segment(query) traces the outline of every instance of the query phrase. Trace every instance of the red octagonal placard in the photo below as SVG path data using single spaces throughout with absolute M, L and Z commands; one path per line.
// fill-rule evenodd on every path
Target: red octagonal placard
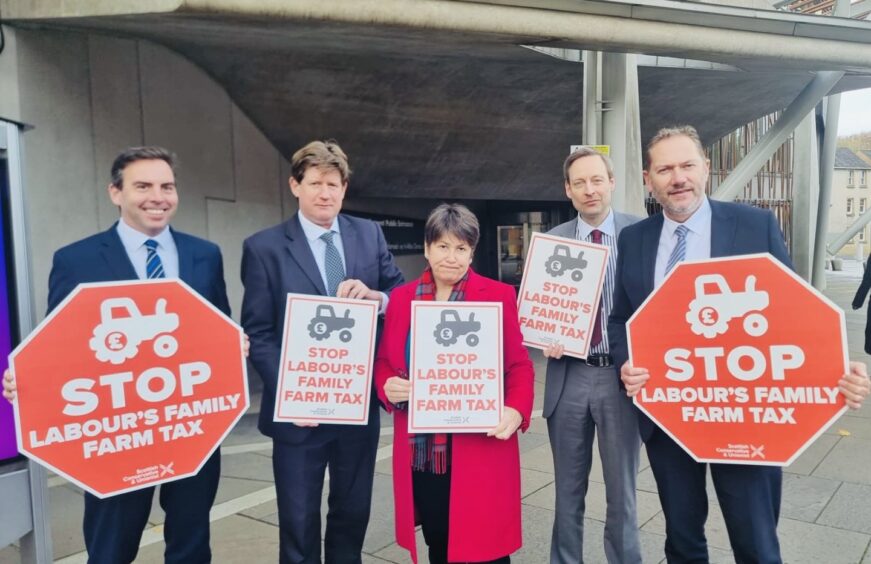
M 198 471 L 247 409 L 249 403 L 242 331 L 234 322 L 179 279 L 79 285 L 13 352 L 9 361 L 19 389 L 15 409 L 19 446 L 24 454 L 101 498 L 190 476 Z
M 631 365 L 649 369 L 650 379 L 635 398 L 635 404 L 699 462 L 788 465 L 847 408 L 836 383 L 849 370 L 844 312 L 769 254 L 680 263 L 648 298 L 627 324 Z

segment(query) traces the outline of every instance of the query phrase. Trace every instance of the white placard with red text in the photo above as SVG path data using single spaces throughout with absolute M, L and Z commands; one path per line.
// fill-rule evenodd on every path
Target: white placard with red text
M 413 433 L 456 432 L 485 432 L 497 426 L 501 418 L 504 402 L 502 304 L 486 302 L 420 302 L 412 302 L 410 369 L 411 390 L 409 402 L 408 432 Z
M 610 249 L 603 245 L 533 232 L 526 260 L 518 300 L 519 319 L 525 345 L 542 349 L 553 343 L 562 344 L 565 348 L 564 354 L 580 358 L 586 358 L 594 328 L 595 317 L 602 291 Z
M 275 422 L 292 422 L 348 424 L 364 425 L 368 422 L 378 303 L 370 300 L 357 300 L 288 293 L 274 416 Z

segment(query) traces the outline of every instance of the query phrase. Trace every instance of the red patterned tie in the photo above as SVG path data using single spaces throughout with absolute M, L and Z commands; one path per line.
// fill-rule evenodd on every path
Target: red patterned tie
M 601 318 L 602 314 L 602 307 L 603 297 L 600 296 L 598 307 L 595 319 L 596 319 L 591 339 L 591 348 L 600 344 L 602 340 L 602 322 Z M 602 244 L 603 240 L 601 231 L 597 229 L 591 230 L 591 239 L 593 243 Z

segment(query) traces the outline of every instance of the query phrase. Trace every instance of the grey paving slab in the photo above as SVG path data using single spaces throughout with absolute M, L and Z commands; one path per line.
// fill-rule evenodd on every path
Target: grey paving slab
M 797 474 L 810 475 L 828 454 L 841 437 L 832 435 L 823 434 L 802 453 L 797 460 L 789 466 L 784 468 L 785 472 Z
M 262 434 L 257 428 L 258 413 L 252 413 L 249 408 L 249 412 L 244 415 L 236 425 L 230 434 L 221 445 L 224 446 L 231 446 L 261 442 L 272 440 Z M 256 399 L 259 403 L 260 398 L 257 394 Z M 252 401 L 256 401 L 255 396 L 252 396 Z
M 278 540 L 277 529 L 252 519 L 236 515 L 212 522 L 211 530 L 213 562 L 225 564 L 247 564 L 273 562 L 278 558 Z M 163 560 L 164 543 L 160 542 L 141 548 L 136 560 L 137 564 L 161 564 Z
M 547 421 L 542 417 L 534 417 L 530 423 L 530 425 L 526 433 L 529 434 L 536 434 L 543 435 L 547 436 Z
M 871 484 L 871 444 L 871 440 L 859 439 L 852 437 L 840 437 L 837 443 L 826 457 L 822 460 L 813 473 L 814 476 L 864 484 Z
M 374 554 L 393 543 L 395 539 L 394 514 L 394 500 L 392 480 L 392 476 L 376 475 L 373 484 L 373 498 L 371 515 L 364 542 L 363 549 L 366 553 Z M 324 513 L 323 518 L 324 523 L 327 515 Z
M 844 415 L 829 428 L 825 433 L 840 436 L 850 436 L 854 438 L 871 440 L 871 418 L 859 416 L 856 411 L 850 411 Z M 865 412 L 864 408 L 859 412 Z
M 817 520 L 817 523 L 843 529 L 862 533 L 871 534 L 871 486 L 848 483 L 843 483 L 834 495 Z
M 50 523 L 54 557 L 59 558 L 82 551 L 85 547 L 82 531 L 82 526 L 84 510 L 84 499 L 81 490 L 71 485 L 63 485 L 49 489 L 49 501 Z
M 17 546 L 11 545 L 0 550 L 0 564 L 20 564 L 20 552 Z
M 239 514 L 250 518 L 262 521 L 267 524 L 278 526 L 277 502 L 274 499 L 267 502 L 242 510 Z
M 526 497 L 553 483 L 554 477 L 551 473 L 537 471 L 535 470 L 523 469 L 521 472 L 521 498 Z
M 830 501 L 840 485 L 839 481 L 804 475 L 784 473 L 783 480 L 783 493 L 781 511 L 781 516 L 811 523 L 815 522 Z
M 271 459 L 252 453 L 242 453 L 244 454 L 223 455 L 221 461 L 221 474 L 222 480 L 229 478 L 234 478 L 257 481 L 264 483 L 272 483 L 274 480 L 274 476 Z
M 791 564 L 854 564 L 860 561 L 868 546 L 871 536 L 854 532 L 819 525 L 815 525 L 791 519 L 780 519 L 778 530 L 783 560 Z
M 551 449 L 549 443 L 545 443 L 540 446 L 526 452 L 521 458 L 521 468 L 535 470 L 543 472 L 553 473 L 553 462 Z
M 534 433 L 527 432 L 525 433 L 521 433 L 518 438 L 519 448 L 521 454 L 529 451 L 549 442 L 549 440 L 546 434 Z

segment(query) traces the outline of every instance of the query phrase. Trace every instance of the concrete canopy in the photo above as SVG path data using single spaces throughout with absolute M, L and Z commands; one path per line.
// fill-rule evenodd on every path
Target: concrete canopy
M 230 2 L 152 2 L 156 13 L 129 15 L 130 6 L 93 2 L 108 15 L 33 13 L 15 12 L 14 0 L 6 0 L 2 10 L 18 25 L 85 30 L 154 41 L 179 52 L 210 73 L 286 157 L 313 138 L 336 138 L 350 154 L 355 172 L 351 187 L 355 196 L 436 198 L 539 199 L 563 200 L 559 167 L 571 144 L 580 143 L 582 66 L 518 47 L 523 44 L 595 47 L 605 44 L 619 51 L 610 35 L 620 35 L 618 28 L 600 29 L 580 45 L 576 39 L 503 32 L 452 31 L 431 26 L 355 22 L 352 17 L 319 20 L 314 7 L 310 19 L 283 14 L 275 2 L 259 2 L 250 12 Z M 812 70 L 826 68 L 802 55 L 794 59 L 749 54 L 742 59 L 739 48 L 707 59 L 736 66 L 734 70 L 676 67 L 674 63 L 639 67 L 642 140 L 660 127 L 677 123 L 694 123 L 707 143 L 749 121 L 785 107 L 812 78 Z M 862 30 L 871 42 L 871 23 L 858 32 L 853 22 L 830 26 L 834 19 L 804 16 L 779 38 L 773 29 L 784 30 L 784 19 L 744 16 L 752 27 L 777 26 L 755 32 L 777 42 L 816 41 L 822 49 L 832 43 L 861 50 L 871 48 L 871 43 L 831 41 L 823 38 L 841 28 L 848 38 Z M 842 60 L 829 65 L 850 71 L 832 91 L 842 91 L 871 86 L 871 73 Z M 677 45 L 670 51 L 651 45 L 649 53 L 677 56 L 698 55 L 698 51 Z M 590 2 L 596 14 L 629 9 L 621 2 Z M 741 14 L 711 13 L 734 29 Z M 686 31 L 691 29 L 686 9 L 674 9 Z M 440 1 L 418 3 L 466 8 L 469 3 Z M 608 15 L 603 21 L 615 26 L 621 19 Z M 362 13 L 374 3 L 361 2 L 357 4 Z M 405 4 L 400 0 L 376 4 Z M 548 4 L 582 4 L 552 1 Z M 801 29 L 811 38 L 798 36 Z

